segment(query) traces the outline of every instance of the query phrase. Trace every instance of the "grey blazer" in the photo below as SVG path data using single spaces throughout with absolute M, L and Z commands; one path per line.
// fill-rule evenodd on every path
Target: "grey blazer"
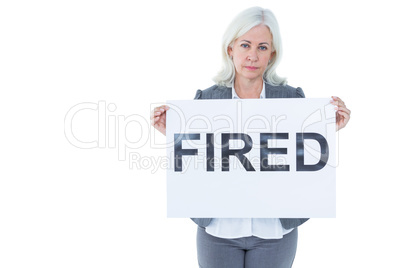
M 294 88 L 287 85 L 285 86 L 275 86 L 265 83 L 265 94 L 266 98 L 304 98 L 305 96 L 303 90 L 300 88 Z M 216 85 L 204 90 L 197 90 L 196 94 L 195 99 L 232 99 L 232 88 L 223 86 Z M 308 220 L 307 218 L 281 218 L 280 220 L 283 228 L 288 229 L 294 228 L 302 224 Z M 201 227 L 206 227 L 211 223 L 212 218 L 191 218 L 195 223 Z

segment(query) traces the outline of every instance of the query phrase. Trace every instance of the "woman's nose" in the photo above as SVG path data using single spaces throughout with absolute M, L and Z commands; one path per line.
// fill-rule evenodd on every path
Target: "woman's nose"
M 247 59 L 251 61 L 255 61 L 258 60 L 258 56 L 256 51 L 254 50 L 250 50 L 248 55 Z

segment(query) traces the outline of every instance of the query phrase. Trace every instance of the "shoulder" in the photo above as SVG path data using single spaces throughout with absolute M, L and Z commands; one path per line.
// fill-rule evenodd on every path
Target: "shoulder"
M 220 99 L 231 98 L 231 88 L 223 86 L 215 85 L 203 90 L 197 90 L 196 94 L 194 99 Z
M 299 87 L 296 88 L 288 85 L 279 85 L 275 86 L 267 83 L 265 84 L 266 88 L 266 97 L 269 98 L 305 98 L 305 96 L 303 90 Z

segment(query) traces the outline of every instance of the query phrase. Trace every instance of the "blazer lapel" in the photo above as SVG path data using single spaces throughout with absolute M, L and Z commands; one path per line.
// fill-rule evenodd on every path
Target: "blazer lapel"
M 289 94 L 289 90 L 285 89 L 287 88 L 283 86 L 274 86 L 267 83 L 265 83 L 266 97 L 267 98 L 288 98 L 292 97 Z
M 271 85 L 267 83 L 265 83 L 265 98 L 273 98 L 274 96 L 274 90 L 273 90 Z
M 212 98 L 215 99 L 231 99 L 232 97 L 232 89 L 228 87 L 221 86 L 217 88 L 213 91 L 213 95 Z

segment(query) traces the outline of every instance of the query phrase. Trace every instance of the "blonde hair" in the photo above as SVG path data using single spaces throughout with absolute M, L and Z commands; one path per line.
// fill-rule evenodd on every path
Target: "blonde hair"
M 231 58 L 228 53 L 228 46 L 233 47 L 234 41 L 239 37 L 245 34 L 254 27 L 261 24 L 266 25 L 270 30 L 273 40 L 273 52 L 275 52 L 264 73 L 263 76 L 264 81 L 272 85 L 286 85 L 286 78 L 279 77 L 276 73 L 276 69 L 282 56 L 282 42 L 277 21 L 274 15 L 270 10 L 259 7 L 253 7 L 243 11 L 235 17 L 228 27 L 223 36 L 222 45 L 222 51 L 223 63 L 221 71 L 212 80 L 217 84 L 223 86 L 231 87 L 235 77 L 235 67 Z

